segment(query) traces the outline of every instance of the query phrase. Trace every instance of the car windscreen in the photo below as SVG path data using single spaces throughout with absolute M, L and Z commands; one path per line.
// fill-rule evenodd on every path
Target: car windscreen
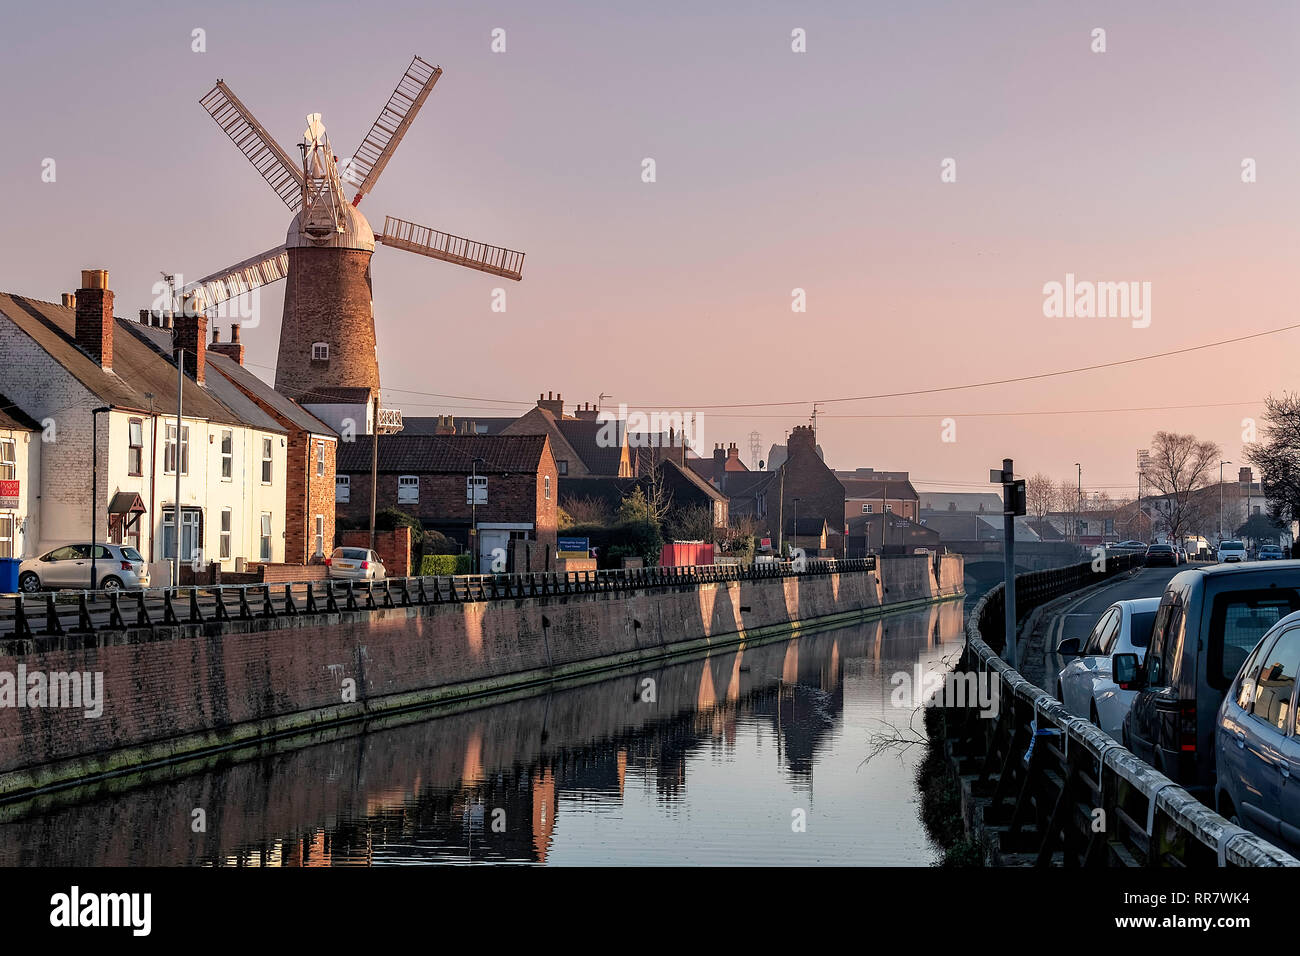
M 1249 590 L 1237 590 L 1218 593 L 1213 600 L 1209 627 L 1207 680 L 1211 686 L 1220 689 L 1227 688 L 1266 631 L 1283 617 L 1300 609 L 1300 592 L 1295 588 L 1272 587 Z
M 1148 612 L 1134 613 L 1131 619 L 1131 628 L 1130 639 L 1133 646 L 1145 648 L 1149 646 L 1156 614 L 1156 610 Z
M 1244 550 L 1244 544 L 1240 541 L 1223 541 L 1220 545 L 1220 549 L 1233 550 Z

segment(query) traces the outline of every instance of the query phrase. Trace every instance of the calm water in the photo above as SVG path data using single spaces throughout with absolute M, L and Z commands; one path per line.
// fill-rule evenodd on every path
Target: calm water
M 938 668 L 960 648 L 962 605 L 942 607 L 542 694 L 535 697 L 307 745 L 301 740 L 254 758 L 117 791 L 84 792 L 44 803 L 0 806 L 0 864 L 379 865 L 480 862 L 550 864 L 930 864 L 937 854 L 920 825 L 913 773 L 923 750 L 919 744 L 870 757 L 884 734 L 916 738 L 921 719 L 898 701 L 893 675 Z M 202 810 L 203 832 L 194 832 L 195 810 Z

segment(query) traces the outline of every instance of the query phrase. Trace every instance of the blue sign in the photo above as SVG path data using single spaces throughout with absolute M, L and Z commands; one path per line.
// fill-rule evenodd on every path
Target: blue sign
M 589 538 L 583 537 L 559 537 L 557 550 L 564 552 L 580 552 L 586 555 L 589 551 Z

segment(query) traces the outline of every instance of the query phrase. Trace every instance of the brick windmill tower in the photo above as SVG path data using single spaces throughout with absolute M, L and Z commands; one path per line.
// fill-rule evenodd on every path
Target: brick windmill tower
M 372 298 L 371 261 L 377 242 L 516 281 L 521 278 L 524 254 L 386 216 L 383 231 L 377 236 L 357 206 L 372 189 L 443 71 L 416 56 L 362 143 L 347 163 L 340 166 L 318 112 L 308 115 L 298 162 L 293 161 L 221 79 L 200 103 L 294 214 L 283 244 L 192 283 L 180 293 L 185 309 L 205 312 L 229 299 L 287 277 L 275 383 L 276 389 L 305 404 L 331 404 L 331 397 L 366 390 L 372 403 L 380 387 Z M 350 203 L 345 197 L 344 182 L 357 189 Z

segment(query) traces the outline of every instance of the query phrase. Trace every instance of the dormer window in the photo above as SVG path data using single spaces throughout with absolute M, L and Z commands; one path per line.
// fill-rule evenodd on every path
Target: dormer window
M 312 361 L 329 361 L 329 344 L 325 342 L 315 342 L 312 346 Z

